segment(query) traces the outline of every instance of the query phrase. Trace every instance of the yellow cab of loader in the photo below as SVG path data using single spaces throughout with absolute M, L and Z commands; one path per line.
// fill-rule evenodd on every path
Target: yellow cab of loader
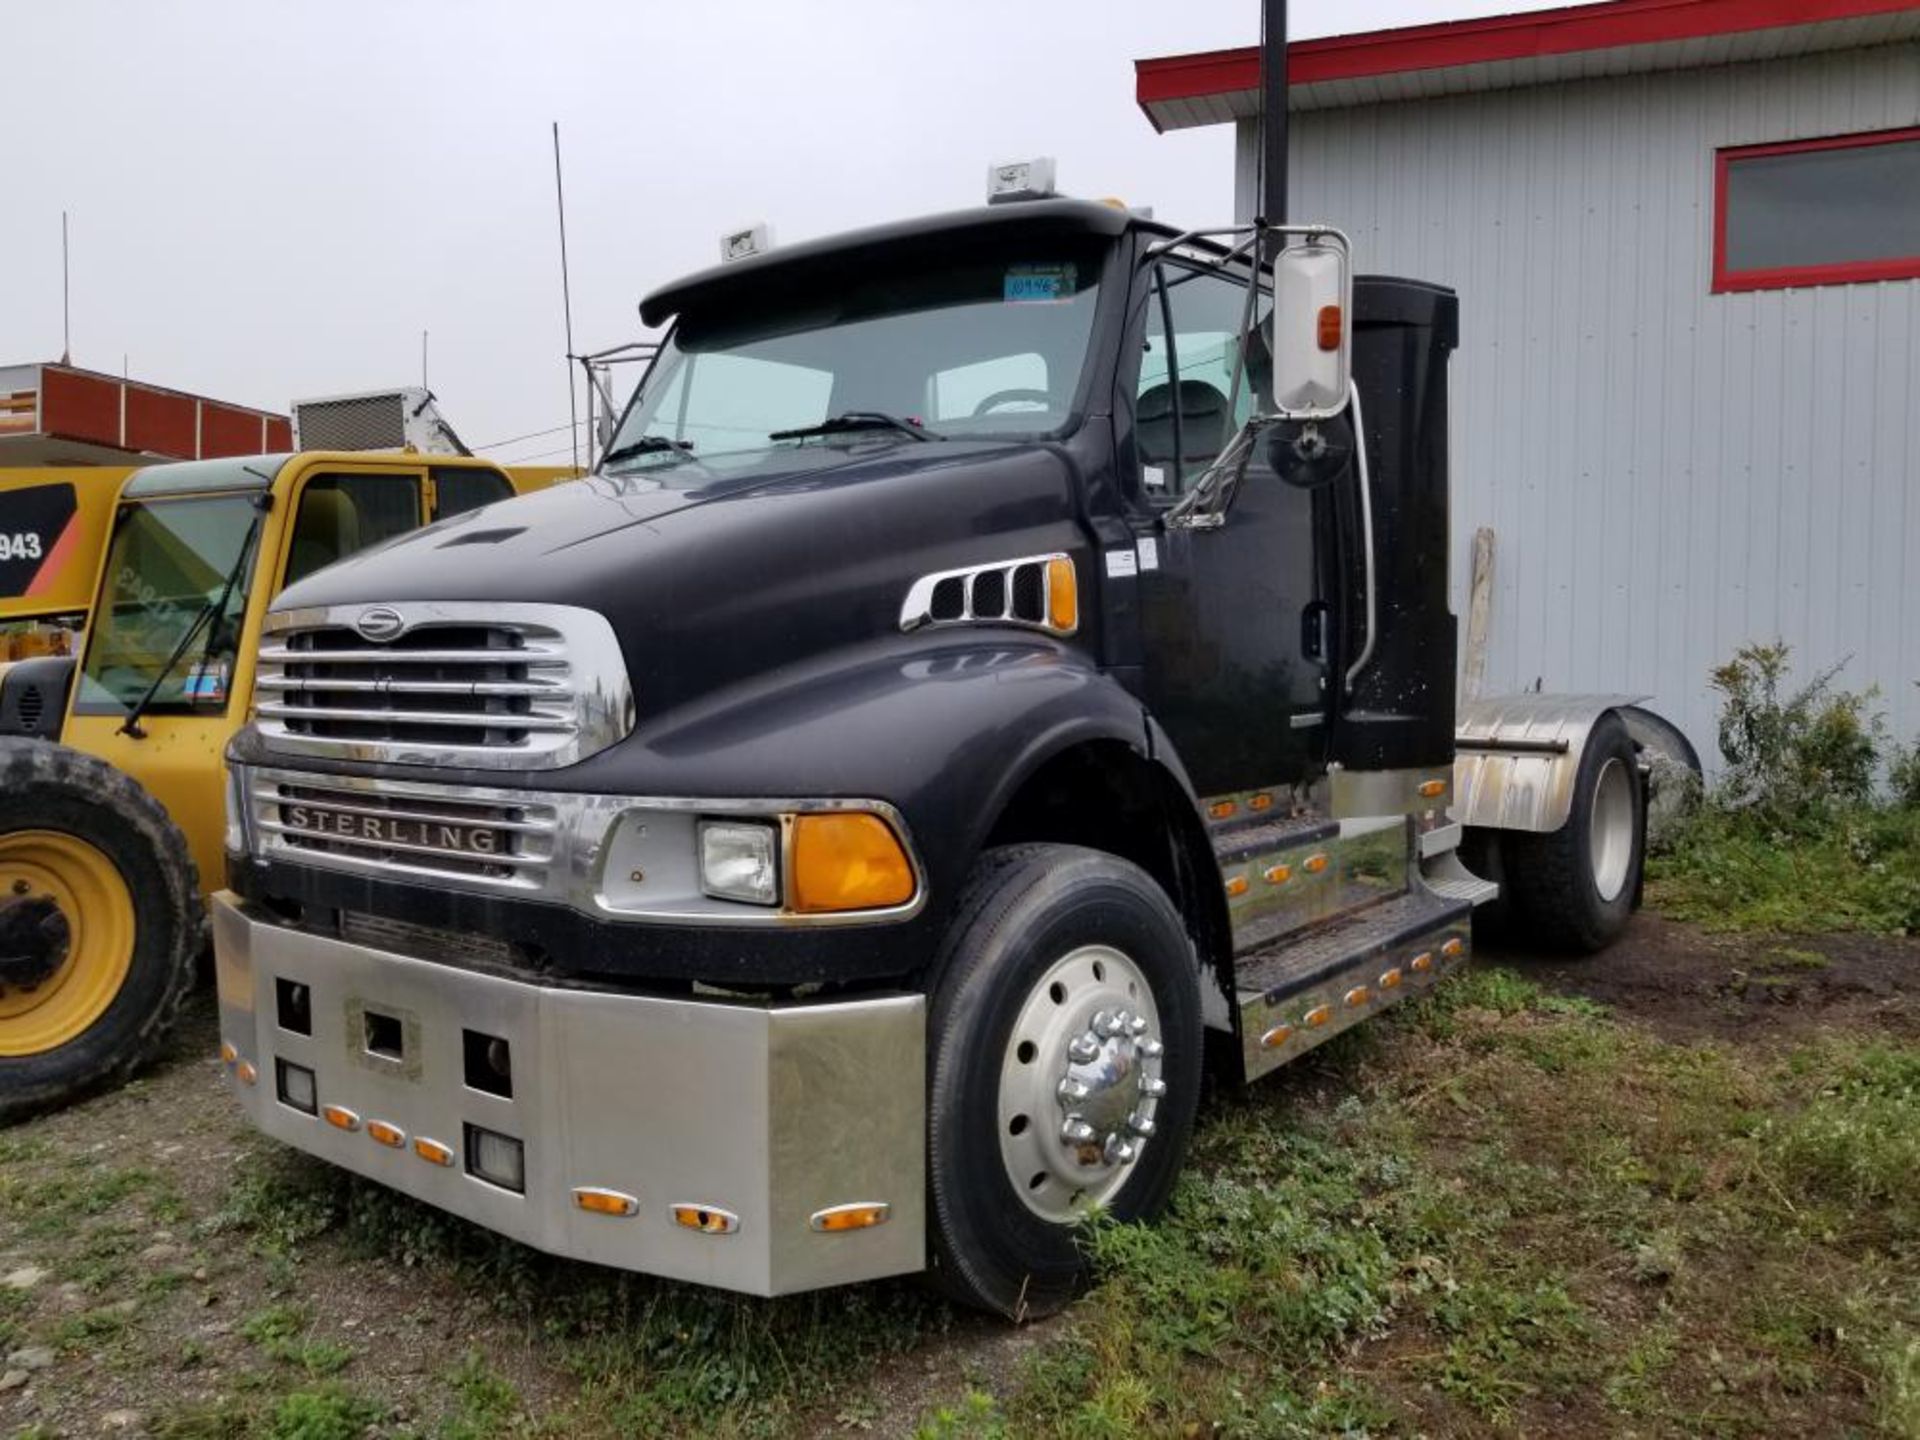
M 203 946 L 202 896 L 223 883 L 224 748 L 253 703 L 253 664 L 262 616 L 280 589 L 352 553 L 430 522 L 566 478 L 565 471 L 507 471 L 485 460 L 407 452 L 355 451 L 241 457 L 156 465 L 130 474 L 103 532 L 84 632 L 67 655 L 18 660 L 0 672 L 0 1123 L 121 1079 L 156 1052 L 190 987 Z

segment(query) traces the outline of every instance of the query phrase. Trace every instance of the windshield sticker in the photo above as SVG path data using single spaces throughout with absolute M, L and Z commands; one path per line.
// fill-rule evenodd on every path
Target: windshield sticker
M 225 660 L 196 663 L 184 681 L 182 694 L 184 699 L 213 703 L 224 702 L 227 691 L 228 666 Z
M 1006 303 L 1061 303 L 1071 299 L 1075 290 L 1076 266 L 1070 263 L 1056 264 L 1023 264 L 1009 267 L 1005 275 L 1003 296 Z

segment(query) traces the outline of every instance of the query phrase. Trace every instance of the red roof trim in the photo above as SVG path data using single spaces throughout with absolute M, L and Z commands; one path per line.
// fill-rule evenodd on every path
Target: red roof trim
M 1693 39 L 1870 16 L 1912 9 L 1913 0 L 1608 0 L 1598 3 L 1294 42 L 1289 51 L 1289 82 L 1293 85 Z M 1136 99 L 1151 120 L 1154 104 L 1258 90 L 1260 82 L 1259 47 L 1136 60 Z

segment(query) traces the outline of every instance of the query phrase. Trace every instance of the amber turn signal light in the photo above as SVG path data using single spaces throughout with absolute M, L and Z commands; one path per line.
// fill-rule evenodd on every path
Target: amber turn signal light
M 1077 582 L 1074 566 L 1069 557 L 1057 556 L 1048 561 L 1046 570 L 1048 627 L 1061 634 L 1071 634 L 1077 629 L 1078 611 Z
M 914 871 L 891 825 L 870 812 L 833 812 L 798 815 L 792 824 L 791 857 L 792 908 L 801 913 L 826 913 L 887 908 L 907 904 L 917 891 Z

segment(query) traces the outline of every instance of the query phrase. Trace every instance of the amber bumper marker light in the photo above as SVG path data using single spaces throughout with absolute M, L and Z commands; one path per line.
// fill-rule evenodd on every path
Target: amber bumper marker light
M 878 815 L 862 811 L 799 814 L 793 821 L 791 844 L 792 907 L 798 913 L 815 914 L 891 908 L 907 904 L 914 897 L 917 881 L 906 853 L 892 827 Z
M 421 1159 L 441 1167 L 451 1167 L 454 1163 L 454 1152 L 450 1147 L 439 1141 L 424 1137 L 416 1137 L 413 1143 L 413 1152 Z
M 639 1208 L 639 1199 L 626 1193 L 599 1187 L 578 1187 L 571 1192 L 577 1208 L 590 1213 L 620 1217 L 636 1215 Z
M 885 1222 L 890 1216 L 890 1205 L 884 1202 L 859 1202 L 830 1207 L 816 1212 L 809 1218 L 812 1230 L 825 1233 L 836 1233 L 871 1228 Z
M 1458 937 L 1449 939 L 1442 944 L 1441 951 L 1444 956 L 1451 958 L 1459 956 L 1464 951 L 1464 944 Z
M 671 1207 L 672 1217 L 677 1225 L 707 1234 L 726 1235 L 735 1233 L 739 1227 L 739 1218 L 730 1212 L 715 1207 L 692 1204 L 676 1204 Z
M 223 1040 L 219 1048 L 219 1053 L 222 1063 L 229 1066 L 234 1064 L 238 1058 L 238 1052 L 231 1042 Z
M 353 1111 L 343 1106 L 330 1104 L 322 1108 L 321 1116 L 330 1126 L 345 1132 L 352 1132 L 360 1129 L 361 1117 Z
M 387 1148 L 402 1149 L 406 1147 L 407 1137 L 403 1131 L 390 1123 L 378 1120 L 369 1120 L 366 1124 L 366 1132 L 371 1139 Z
M 250 1061 L 242 1059 L 235 1064 L 234 1072 L 238 1079 L 245 1085 L 252 1086 L 256 1084 L 258 1077 L 257 1067 Z

